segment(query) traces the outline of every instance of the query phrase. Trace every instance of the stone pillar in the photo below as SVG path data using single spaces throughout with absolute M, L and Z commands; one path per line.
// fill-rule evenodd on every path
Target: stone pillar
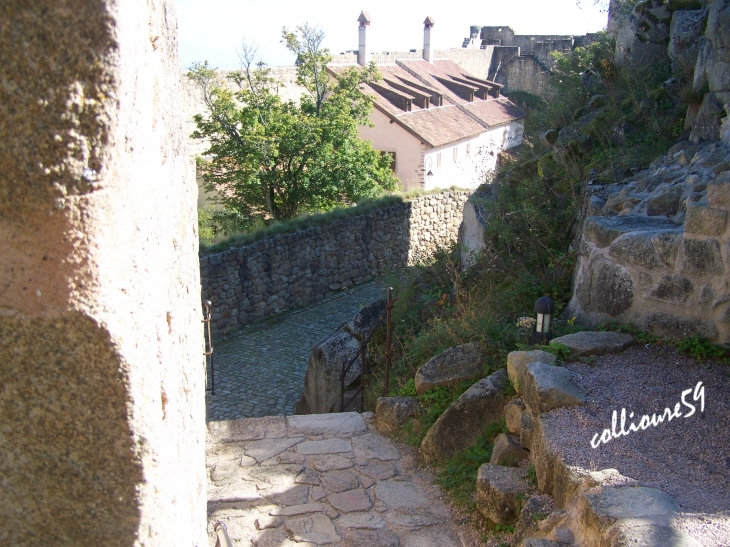
M 423 55 L 423 59 L 431 63 L 433 62 L 433 53 L 431 37 L 431 30 L 435 23 L 435 21 L 429 15 L 424 22 L 424 36 Z
M 18 546 L 206 546 L 205 435 L 204 376 L 194 170 L 187 153 L 182 122 L 176 109 L 179 74 L 174 11 L 168 0 L 6 0 L 0 19 L 0 142 L 0 346 L 0 544 Z
M 368 13 L 364 11 L 362 11 L 358 19 L 359 24 L 359 34 L 358 57 L 358 64 L 365 67 L 369 62 L 369 55 L 367 50 L 366 35 L 368 26 L 369 27 L 371 19 Z

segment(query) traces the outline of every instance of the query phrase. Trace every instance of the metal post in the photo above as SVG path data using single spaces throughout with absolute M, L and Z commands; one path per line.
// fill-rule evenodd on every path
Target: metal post
M 206 350 L 203 354 L 207 357 L 210 357 L 211 383 L 211 395 L 215 395 L 214 365 L 213 360 L 213 349 L 211 325 L 212 310 L 212 304 L 210 300 L 207 300 L 203 302 L 205 309 L 203 323 L 207 324 L 207 333 L 208 335 L 206 343 Z
M 394 302 L 393 299 L 393 287 L 388 287 L 388 294 L 386 310 L 386 349 L 385 356 L 386 360 L 385 379 L 383 396 L 387 397 L 389 389 L 389 378 L 392 353 L 392 310 Z
M 366 362 L 365 358 L 366 354 L 367 340 L 366 332 L 364 330 L 361 335 L 360 355 L 361 369 L 361 375 L 360 398 L 360 413 L 364 412 L 364 403 L 365 381 L 365 372 Z
M 232 547 L 232 543 L 229 536 L 227 531 L 227 527 L 225 523 L 219 520 L 215 523 L 214 530 L 216 533 L 217 538 L 216 547 Z

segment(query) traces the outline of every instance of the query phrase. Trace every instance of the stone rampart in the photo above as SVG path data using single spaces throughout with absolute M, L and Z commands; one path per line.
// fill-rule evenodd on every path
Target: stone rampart
M 456 240 L 462 217 L 463 206 L 470 194 L 463 191 L 448 191 L 421 197 L 355 217 L 338 220 L 326 226 L 315 227 L 294 233 L 280 235 L 240 248 L 234 248 L 201 258 L 202 297 L 214 303 L 214 327 L 217 334 L 240 327 L 267 316 L 314 301 L 355 284 L 366 282 L 389 271 L 413 264 L 431 255 L 438 246 L 444 246 Z

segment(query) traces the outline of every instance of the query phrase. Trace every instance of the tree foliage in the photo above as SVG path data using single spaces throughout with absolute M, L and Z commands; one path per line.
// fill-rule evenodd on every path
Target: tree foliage
M 240 53 L 241 69 L 225 75 L 233 85 L 222 85 L 217 72 L 206 63 L 195 63 L 187 75 L 200 88 L 207 113 L 195 116 L 196 128 L 193 138 L 207 139 L 210 146 L 198 163 L 208 190 L 217 190 L 219 200 L 228 210 L 248 219 L 289 219 L 306 212 L 329 209 L 340 203 L 378 196 L 385 190 L 394 190 L 397 181 L 389 167 L 390 158 L 382 155 L 358 136 L 358 125 L 368 124 L 373 101 L 360 91 L 360 84 L 378 78 L 375 66 L 347 69 L 334 78 L 326 69 L 331 56 L 322 46 L 323 32 L 317 28 L 305 25 L 293 31 L 283 30 L 282 40 L 297 57 L 297 82 L 307 90 L 299 102 L 283 101 L 275 91 L 276 83 L 266 65 L 257 59 L 257 49 L 244 43 Z

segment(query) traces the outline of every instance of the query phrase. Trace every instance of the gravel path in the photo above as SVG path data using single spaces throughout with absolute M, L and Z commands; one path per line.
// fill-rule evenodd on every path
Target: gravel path
M 593 363 L 571 362 L 564 366 L 575 373 L 577 383 L 587 391 L 590 400 L 586 406 L 558 409 L 548 414 L 555 447 L 569 463 L 590 469 L 616 468 L 623 475 L 636 479 L 646 486 L 660 489 L 677 499 L 682 511 L 679 527 L 707 546 L 730 547 L 730 366 L 711 362 L 699 362 L 676 353 L 675 349 L 651 345 L 634 347 L 621 354 L 598 357 Z M 643 415 L 664 414 L 667 407 L 674 414 L 676 404 L 683 415 L 636 432 L 629 431 L 631 422 L 638 424 Z M 621 412 L 624 407 L 626 411 L 625 429 L 630 433 L 593 448 L 590 441 L 598 442 L 604 429 L 612 427 L 612 415 L 616 410 L 618 420 L 617 431 L 621 431 Z M 701 399 L 694 400 L 695 388 L 700 381 L 704 387 L 705 405 L 703 413 L 700 407 Z M 691 389 L 684 401 L 697 407 L 693 416 L 690 408 L 682 404 L 682 392 Z

